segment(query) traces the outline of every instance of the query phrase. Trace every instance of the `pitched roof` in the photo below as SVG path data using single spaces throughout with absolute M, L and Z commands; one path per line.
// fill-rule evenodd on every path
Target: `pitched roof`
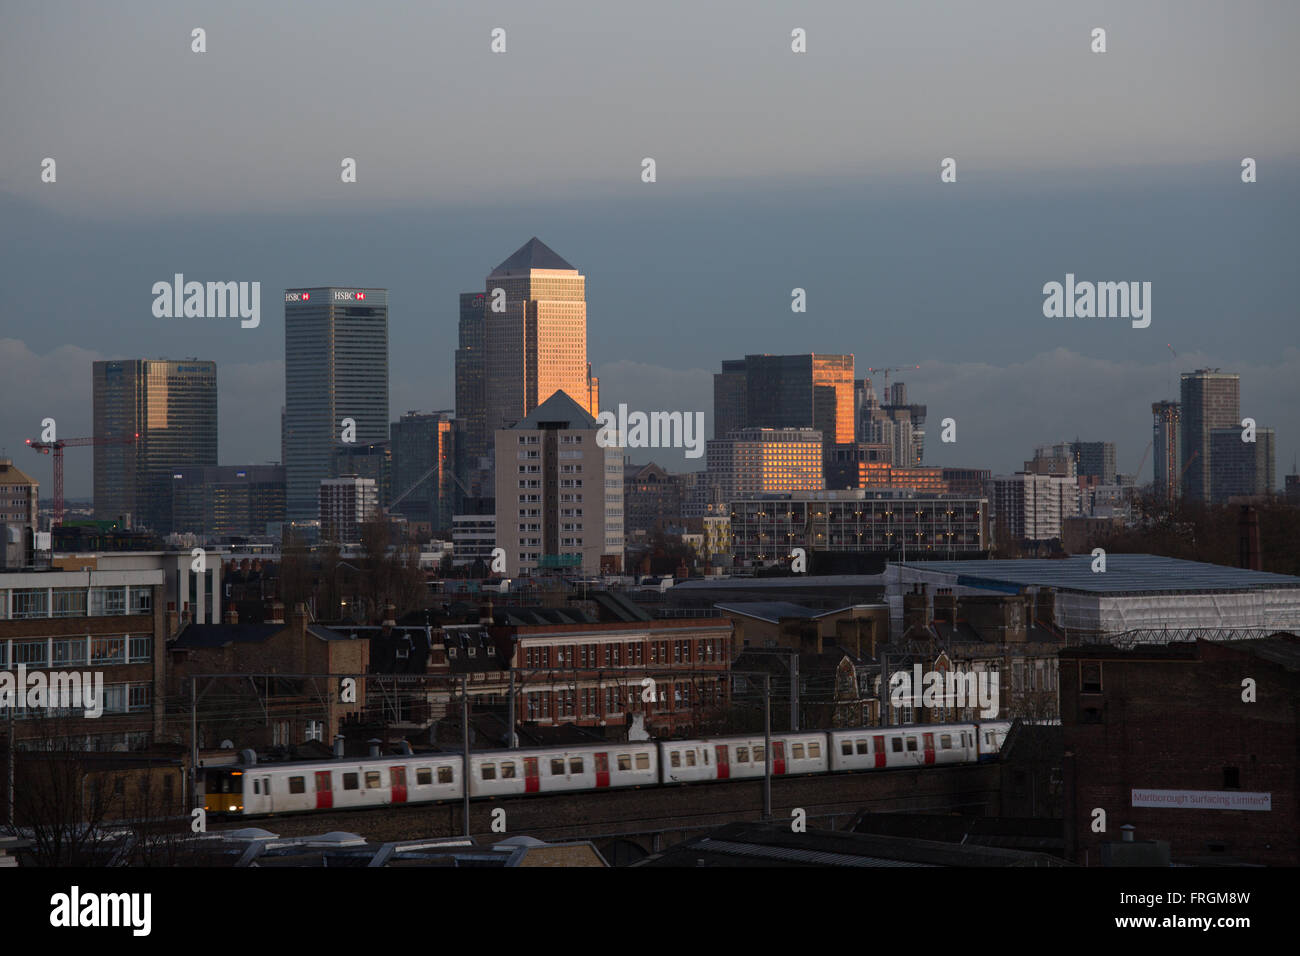
M 534 269 L 563 270 L 578 272 L 576 268 L 565 260 L 537 238 L 533 237 L 513 254 L 493 270 L 489 277 L 525 274 Z
M 559 390 L 535 408 L 513 427 L 517 429 L 533 430 L 544 427 L 543 423 L 567 429 L 598 429 L 598 424 L 595 418 L 562 390 Z

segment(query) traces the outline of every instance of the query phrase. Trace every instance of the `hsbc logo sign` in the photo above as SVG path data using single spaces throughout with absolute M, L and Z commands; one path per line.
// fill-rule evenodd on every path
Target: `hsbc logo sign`
M 287 302 L 310 301 L 310 292 L 287 292 L 285 295 L 285 301 Z
M 363 292 L 357 291 L 343 291 L 335 290 L 334 295 L 335 301 L 364 301 L 367 295 Z

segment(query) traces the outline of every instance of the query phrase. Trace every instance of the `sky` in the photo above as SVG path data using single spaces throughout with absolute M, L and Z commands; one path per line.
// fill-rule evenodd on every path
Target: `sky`
M 1041 443 L 1073 439 L 1116 441 L 1120 471 L 1150 479 L 1151 402 L 1177 397 L 1179 372 L 1209 366 L 1241 374 L 1242 414 L 1277 430 L 1277 483 L 1300 454 L 1300 328 L 1295 280 L 1300 243 L 1300 132 L 1295 104 L 1300 5 L 1285 2 L 971 3 L 498 3 L 493 5 L 292 3 L 15 2 L 0 12 L 0 448 L 49 490 L 49 460 L 21 447 L 53 416 L 63 437 L 91 434 L 91 361 L 101 358 L 193 356 L 218 362 L 221 463 L 277 460 L 285 362 L 281 289 L 330 284 L 388 288 L 390 300 L 390 415 L 453 406 L 458 292 L 481 291 L 487 272 L 536 235 L 587 276 L 589 353 L 607 408 L 703 411 L 712 433 L 712 377 L 721 360 L 755 352 L 853 352 L 857 369 L 905 365 L 910 400 L 929 406 L 926 463 L 1016 471 Z M 256 330 L 231 320 L 154 318 L 151 287 L 179 272 L 196 281 L 261 281 L 263 310 Z M 1152 325 L 1139 330 L 1123 319 L 1046 319 L 1042 286 L 1070 273 L 1082 280 L 1151 282 Z M 91 494 L 91 452 L 68 452 L 67 495 Z M 671 467 L 703 467 L 669 450 L 631 452 Z M 937 422 L 956 419 L 957 442 L 939 443 Z M 791 289 L 806 289 L 807 313 L 791 313 Z M 956 159 L 956 182 L 940 182 L 940 160 Z M 357 182 L 339 181 L 343 158 L 356 159 Z M 807 53 L 791 53 L 792 29 L 806 30 Z M 1256 160 L 1257 182 L 1241 182 L 1242 158 Z M 1106 29 L 1106 53 L 1091 52 L 1093 28 Z M 206 53 L 191 52 L 193 28 L 206 30 Z M 505 53 L 490 52 L 493 28 L 505 29 Z M 44 158 L 56 160 L 56 182 L 41 182 Z M 643 158 L 655 159 L 656 182 L 642 182 Z

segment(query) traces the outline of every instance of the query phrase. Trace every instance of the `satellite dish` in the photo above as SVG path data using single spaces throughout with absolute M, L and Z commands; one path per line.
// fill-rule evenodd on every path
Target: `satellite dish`
M 227 739 L 223 739 L 220 744 L 220 749 L 227 750 L 234 749 L 234 745 L 232 740 Z

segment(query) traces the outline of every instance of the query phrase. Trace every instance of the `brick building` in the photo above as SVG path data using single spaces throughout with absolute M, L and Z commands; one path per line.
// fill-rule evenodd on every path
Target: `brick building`
M 1070 647 L 1060 653 L 1060 692 L 1065 754 L 1064 781 L 1067 857 L 1080 864 L 1099 865 L 1105 844 L 1121 841 L 1121 827 L 1133 826 L 1137 840 L 1167 841 L 1174 862 L 1300 865 L 1300 810 L 1297 803 L 1297 754 L 1300 750 L 1300 637 L 1282 632 L 1269 638 L 1139 646 L 1126 650 L 1108 646 Z M 1106 832 L 1092 832 L 1097 808 L 1106 811 Z
M 355 700 L 343 703 L 339 677 L 366 674 L 369 664 L 369 642 L 363 637 L 310 623 L 302 605 L 297 606 L 286 624 L 281 606 L 277 605 L 270 622 L 243 625 L 228 611 L 226 624 L 185 624 L 168 647 L 170 693 L 185 703 L 173 716 L 188 732 L 191 677 L 199 678 L 199 748 L 211 747 L 228 738 L 237 748 L 294 747 L 311 740 L 326 744 L 365 707 L 365 681 L 356 681 Z M 197 675 L 258 675 L 255 679 L 198 677 Z M 299 675 L 331 675 L 309 679 Z

